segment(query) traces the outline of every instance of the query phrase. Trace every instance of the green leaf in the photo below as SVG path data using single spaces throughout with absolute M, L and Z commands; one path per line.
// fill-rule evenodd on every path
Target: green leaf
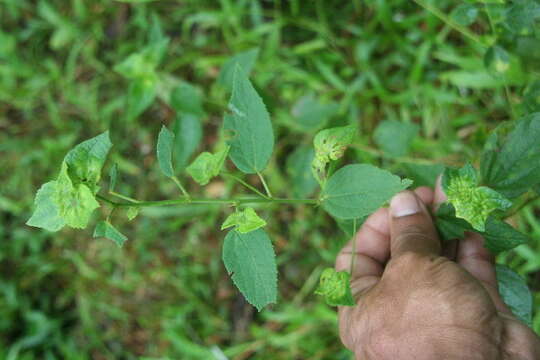
M 172 106 L 176 112 L 183 114 L 191 114 L 200 117 L 204 115 L 204 112 L 202 104 L 203 99 L 200 92 L 197 88 L 190 84 L 186 82 L 181 82 L 179 86 L 175 88 L 172 92 L 170 101 Z
M 458 239 L 463 239 L 465 236 L 465 231 L 472 231 L 474 230 L 470 224 L 466 221 L 462 219 L 455 216 L 455 210 L 452 204 L 448 203 L 442 203 L 437 210 L 435 214 L 435 223 L 438 230 L 440 236 L 443 241 L 446 241 Z
M 340 219 L 338 218 L 334 219 L 336 222 L 338 226 L 345 234 L 349 238 L 353 237 L 356 234 L 363 224 L 367 217 L 368 216 L 360 218 L 352 219 Z
M 300 198 L 304 198 L 312 194 L 316 189 L 318 184 L 311 170 L 311 165 L 315 155 L 315 152 L 313 148 L 309 146 L 301 145 L 296 148 L 287 159 L 286 164 L 286 170 L 290 180 L 290 184 L 292 185 L 292 191 L 294 196 Z
M 117 163 L 114 163 L 111 167 L 109 173 L 110 181 L 109 186 L 109 190 L 110 192 L 114 192 L 116 185 L 118 173 L 118 168 Z
M 530 0 L 526 0 L 522 1 L 514 2 L 514 5 L 510 7 L 506 13 L 506 17 L 504 23 L 507 29 L 508 29 L 515 34 L 523 36 L 532 35 L 535 30 L 535 20 L 540 16 L 540 5 L 534 1 Z
M 441 164 L 429 164 L 407 163 L 401 163 L 401 165 L 407 178 L 413 180 L 415 186 L 425 186 L 434 187 L 436 182 L 437 177 L 443 173 L 445 166 Z
M 504 265 L 496 264 L 496 276 L 497 276 L 499 292 L 503 300 L 510 308 L 515 315 L 529 326 L 532 324 L 533 300 L 532 294 L 527 285 L 526 281 L 518 274 Z
M 505 74 L 509 70 L 510 66 L 510 56 L 506 50 L 498 45 L 494 45 L 487 50 L 484 57 L 484 63 L 487 69 L 491 74 L 495 76 L 499 76 Z
M 300 98 L 295 104 L 292 109 L 292 114 L 295 119 L 295 124 L 302 130 L 307 131 L 318 130 L 327 123 L 329 119 L 337 113 L 340 105 L 334 102 L 326 103 L 322 103 L 311 93 Z
M 173 156 L 177 169 L 182 169 L 187 165 L 189 160 L 201 143 L 203 132 L 201 122 L 198 116 L 188 113 L 182 113 L 177 116 L 173 126 L 173 131 L 175 136 Z
M 140 115 L 153 103 L 157 93 L 158 78 L 154 76 L 150 77 L 137 79 L 131 81 L 128 87 L 126 105 L 126 115 L 128 122 L 136 118 Z
M 90 189 L 82 183 L 74 185 L 68 174 L 68 165 L 64 162 L 59 176 L 56 182 L 56 190 L 51 198 L 58 208 L 58 213 L 68 226 L 81 229 L 86 228 L 91 215 L 95 209 L 99 208 L 99 204 L 95 199 L 94 195 Z
M 315 157 L 312 162 L 312 173 L 319 183 L 323 183 L 326 175 L 325 172 L 327 163 L 333 160 L 337 160 L 343 156 L 347 148 L 354 140 L 358 131 L 356 125 L 347 125 L 349 126 L 338 127 L 326 129 L 318 132 L 314 139 Z
M 501 124 L 491 135 L 485 145 L 482 155 L 480 168 L 482 177 L 482 182 L 498 192 L 511 199 L 515 198 L 532 188 L 540 184 L 540 148 L 539 144 L 540 134 L 540 112 L 524 117 L 514 122 Z
M 103 237 L 111 240 L 115 242 L 118 247 L 122 247 L 127 239 L 127 237 L 121 233 L 111 224 L 107 221 L 101 221 L 96 225 L 93 236 L 95 238 Z
M 247 207 L 242 211 L 237 211 L 228 216 L 222 225 L 221 230 L 231 227 L 236 226 L 235 230 L 243 234 L 251 232 L 262 227 L 266 226 L 266 222 L 256 214 L 255 210 L 251 207 Z
M 244 173 L 254 173 L 261 172 L 267 165 L 272 153 L 274 144 L 274 138 L 272 126 L 269 115 L 263 102 L 255 90 L 242 69 L 237 64 L 235 73 L 232 96 L 228 106 L 233 114 L 224 116 L 224 128 L 232 135 L 228 142 L 231 147 L 230 156 L 235 165 Z
M 524 94 L 524 101 L 523 105 L 528 113 L 531 113 L 540 111 L 540 81 L 535 81 L 528 87 Z
M 275 259 L 275 255 L 271 241 L 265 231 L 260 229 L 244 234 L 242 234 L 234 230 L 230 231 L 226 236 L 224 241 L 222 255 L 224 264 L 234 283 L 244 296 L 248 302 L 255 306 L 259 311 L 268 304 L 276 302 L 277 294 L 277 267 Z
M 412 123 L 407 123 L 395 120 L 385 120 L 378 125 L 374 133 L 374 140 L 381 150 L 391 156 L 397 157 L 406 155 L 408 153 L 410 145 L 419 132 L 419 126 Z
M 380 207 L 397 193 L 407 188 L 412 182 L 407 179 L 402 180 L 397 176 L 371 165 L 363 164 L 345 165 L 329 178 L 321 195 L 322 207 L 333 216 L 340 219 L 347 219 L 360 218 L 369 215 Z
M 463 26 L 468 26 L 475 22 L 478 16 L 479 12 L 477 7 L 473 4 L 460 4 L 452 11 L 451 15 L 451 19 L 457 23 Z
M 350 273 L 343 271 L 338 272 L 332 268 L 327 268 L 322 273 L 320 277 L 320 282 L 319 286 L 315 292 L 315 294 L 323 296 L 327 304 L 331 306 L 355 306 L 356 304 L 352 295 L 350 284 Z
M 206 185 L 211 179 L 219 174 L 222 168 L 227 156 L 229 149 L 228 147 L 214 154 L 208 152 L 204 152 L 199 155 L 186 169 L 188 173 L 198 184 L 202 185 Z
M 155 70 L 165 55 L 169 41 L 168 37 L 163 39 L 151 43 L 138 52 L 131 54 L 121 62 L 114 66 L 114 70 L 120 74 L 125 78 L 135 80 L 147 78 L 152 78 L 156 76 Z
M 483 235 L 485 239 L 485 247 L 489 249 L 494 254 L 509 250 L 526 243 L 530 240 L 529 237 L 513 228 L 513 227 L 505 222 L 490 216 L 486 223 L 486 229 Z
M 101 171 L 111 147 L 112 147 L 108 131 L 95 137 L 80 143 L 67 153 L 64 160 L 67 166 L 70 179 L 76 184 L 80 183 L 84 183 L 91 189 L 94 194 L 99 190 L 98 183 L 101 177 Z
M 128 207 L 127 210 L 126 215 L 129 221 L 131 221 L 137 217 L 139 213 L 140 208 L 139 207 L 131 206 L 133 207 Z
M 64 219 L 59 215 L 59 209 L 54 200 L 54 198 L 56 191 L 56 181 L 52 181 L 44 184 L 38 191 L 34 200 L 35 208 L 33 215 L 26 224 L 30 226 L 42 228 L 53 232 L 58 231 L 64 227 L 65 223 Z
M 157 149 L 157 156 L 160 168 L 163 173 L 168 177 L 174 177 L 174 173 L 172 163 L 172 155 L 174 143 L 174 134 L 163 125 L 158 136 Z
M 512 203 L 502 195 L 494 190 L 483 186 L 478 187 L 478 181 L 476 171 L 469 163 L 460 169 L 455 169 L 447 168 L 443 174 L 442 185 L 449 202 L 453 205 L 456 211 L 456 216 L 469 222 L 477 231 L 485 231 L 485 223 L 490 213 L 496 210 L 505 210 L 511 207 Z
M 228 89 L 232 89 L 235 75 L 235 69 L 238 64 L 244 71 L 247 77 L 251 72 L 257 59 L 259 52 L 259 48 L 253 48 L 251 49 L 237 54 L 231 58 L 222 66 L 217 82 L 221 85 Z

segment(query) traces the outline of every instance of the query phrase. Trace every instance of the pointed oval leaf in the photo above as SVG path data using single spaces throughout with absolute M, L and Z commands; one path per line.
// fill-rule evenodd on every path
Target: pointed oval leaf
M 163 125 L 158 137 L 157 150 L 157 156 L 159 165 L 162 172 L 168 177 L 173 177 L 174 173 L 172 163 L 172 155 L 174 143 L 174 134 L 170 131 Z
M 485 241 L 485 247 L 495 254 L 512 249 L 519 245 L 527 243 L 530 240 L 529 237 L 513 228 L 513 227 L 505 222 L 490 215 L 486 223 L 486 230 L 483 234 Z
M 277 296 L 277 267 L 275 259 L 275 254 L 270 239 L 264 230 L 259 229 L 243 235 L 235 230 L 230 231 L 226 236 L 224 241 L 222 255 L 223 261 L 228 272 L 231 276 L 234 283 L 244 296 L 248 302 L 255 306 L 260 312 L 264 306 L 276 302 Z
M 187 165 L 189 160 L 201 143 L 203 132 L 201 120 L 198 116 L 190 113 L 182 113 L 177 116 L 174 123 L 173 130 L 175 136 L 173 156 L 177 169 L 182 169 Z
M 224 116 L 224 129 L 230 133 L 230 138 L 227 143 L 231 146 L 230 156 L 235 165 L 244 173 L 256 173 L 262 171 L 266 166 L 272 154 L 274 143 L 274 136 L 272 126 L 269 115 L 263 102 L 242 69 L 237 65 L 235 72 L 232 97 L 229 103 L 229 107 L 232 113 Z
M 531 326 L 533 309 L 533 296 L 527 285 L 526 281 L 518 274 L 504 265 L 496 264 L 496 273 L 499 291 L 503 300 L 510 308 L 515 315 L 529 326 Z
M 228 89 L 232 89 L 234 80 L 235 69 L 238 64 L 244 71 L 248 77 L 251 72 L 257 59 L 259 52 L 259 48 L 253 48 L 235 55 L 231 58 L 225 62 L 221 69 L 217 82 L 221 85 Z
M 329 178 L 321 195 L 322 204 L 323 208 L 333 216 L 340 219 L 349 219 L 360 218 L 369 215 L 380 207 L 397 193 L 405 189 L 411 185 L 411 181 L 407 179 L 403 180 L 397 176 L 371 165 L 364 164 L 345 165 Z

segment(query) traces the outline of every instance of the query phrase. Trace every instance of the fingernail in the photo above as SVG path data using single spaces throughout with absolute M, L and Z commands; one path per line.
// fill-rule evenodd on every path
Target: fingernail
M 393 217 L 401 217 L 410 215 L 415 214 L 421 212 L 421 208 L 415 196 L 412 192 L 408 191 L 404 191 L 399 193 L 393 197 L 390 203 L 390 210 Z

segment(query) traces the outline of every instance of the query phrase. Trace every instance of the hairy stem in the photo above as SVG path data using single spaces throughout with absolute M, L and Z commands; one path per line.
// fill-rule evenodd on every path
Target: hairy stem
M 304 204 L 317 205 L 320 201 L 316 199 L 304 199 L 282 198 L 233 198 L 221 199 L 199 198 L 189 198 L 155 201 L 141 201 L 125 203 L 116 202 L 98 194 L 96 197 L 101 200 L 111 205 L 119 207 L 149 207 L 168 206 L 192 204 L 221 204 L 236 205 L 254 203 L 268 203 L 291 204 Z

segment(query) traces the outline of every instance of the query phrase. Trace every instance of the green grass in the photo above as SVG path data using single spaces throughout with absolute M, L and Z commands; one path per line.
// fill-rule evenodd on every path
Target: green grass
M 359 123 L 362 139 L 347 156 L 349 161 L 367 161 L 405 175 L 401 160 L 454 165 L 476 158 L 491 128 L 521 112 L 522 87 L 493 80 L 484 70 L 482 59 L 485 49 L 411 1 L 326 1 L 164 0 L 135 5 L 106 0 L 0 0 L 0 185 L 0 359 L 350 359 L 350 355 L 338 342 L 336 313 L 313 294 L 320 271 L 331 264 L 346 238 L 332 219 L 310 207 L 273 206 L 256 208 L 267 221 L 278 257 L 280 284 L 279 304 L 256 314 L 233 286 L 221 262 L 221 222 L 230 211 L 209 205 L 146 209 L 131 223 L 119 210 L 114 216 L 115 223 L 131 240 L 120 250 L 110 241 L 92 239 L 91 231 L 64 230 L 53 235 L 23 225 L 31 213 L 33 196 L 39 185 L 55 175 L 65 153 L 75 144 L 110 128 L 114 145 L 112 159 L 118 163 L 121 179 L 118 192 L 143 199 L 164 199 L 178 197 L 178 188 L 159 173 L 154 148 L 160 126 L 172 124 L 174 114 L 165 101 L 171 85 L 182 79 L 200 87 L 205 95 L 204 143 L 198 150 L 210 151 L 218 137 L 228 95 L 215 84 L 221 65 L 233 54 L 256 47 L 261 50 L 251 78 L 270 111 L 279 142 L 266 176 L 275 196 L 291 195 L 284 160 L 296 145 L 311 143 L 315 131 L 299 127 L 291 110 L 300 97 L 311 93 L 323 103 L 335 103 L 337 111 L 328 124 Z M 127 83 L 112 67 L 154 39 L 161 31 L 172 39 L 159 72 L 170 81 L 160 83 L 158 98 L 146 112 L 133 121 L 123 117 Z M 540 227 L 538 202 L 528 206 L 511 220 L 534 240 L 498 258 L 526 276 L 540 307 Z M 418 123 L 422 136 L 414 141 L 410 153 L 398 162 L 381 155 L 372 138 L 378 122 L 387 119 Z M 188 191 L 211 196 L 242 190 L 230 180 L 217 179 L 204 189 L 189 181 Z M 492 39 L 488 18 L 480 16 L 470 28 L 485 43 Z M 452 1 L 431 2 L 448 15 L 454 5 Z M 537 310 L 533 327 L 540 333 L 540 314 Z M 262 188 L 256 176 L 249 183 Z M 533 71 L 528 82 L 538 76 Z

